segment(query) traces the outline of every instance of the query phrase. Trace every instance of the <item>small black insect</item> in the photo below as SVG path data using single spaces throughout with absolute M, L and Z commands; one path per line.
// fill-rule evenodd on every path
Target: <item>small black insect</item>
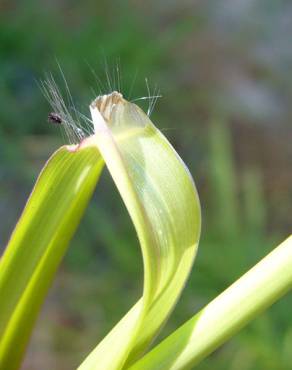
M 56 113 L 52 112 L 48 114 L 48 122 L 54 124 L 62 124 L 63 121 L 61 117 L 58 113 Z

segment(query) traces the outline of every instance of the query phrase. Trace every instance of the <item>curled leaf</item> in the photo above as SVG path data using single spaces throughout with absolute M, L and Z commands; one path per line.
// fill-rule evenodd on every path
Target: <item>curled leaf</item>
M 144 282 L 143 295 L 127 314 L 92 352 L 80 367 L 81 370 L 90 369 L 114 370 L 126 367 L 143 354 L 145 350 L 157 334 L 172 310 L 184 286 L 192 266 L 198 243 L 201 223 L 199 201 L 194 183 L 185 165 L 168 141 L 152 123 L 147 115 L 137 106 L 123 99 L 121 95 L 115 92 L 110 95 L 97 98 L 90 107 L 95 131 L 95 142 L 106 164 L 129 212 L 137 232 L 142 251 L 144 267 Z

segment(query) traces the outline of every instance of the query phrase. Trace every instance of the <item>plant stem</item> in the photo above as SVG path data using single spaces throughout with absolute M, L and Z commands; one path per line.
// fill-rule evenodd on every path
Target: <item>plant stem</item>
M 209 354 L 226 341 L 261 312 L 271 305 L 292 288 L 292 236 L 290 236 L 267 256 L 197 314 L 169 336 L 130 368 L 132 370 L 176 370 L 189 369 L 196 365 Z

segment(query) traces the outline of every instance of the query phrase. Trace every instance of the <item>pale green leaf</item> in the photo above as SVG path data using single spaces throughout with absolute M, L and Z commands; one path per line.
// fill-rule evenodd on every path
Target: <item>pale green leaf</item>
M 96 347 L 79 368 L 81 370 L 115 370 L 124 368 L 141 356 L 167 319 L 181 292 L 191 269 L 196 252 L 200 233 L 200 206 L 194 183 L 186 167 L 175 151 L 166 139 L 154 126 L 147 115 L 134 104 L 127 102 L 117 93 L 97 99 L 91 106 L 91 110 L 95 131 L 95 142 L 112 176 L 129 212 L 137 232 L 142 251 L 144 268 L 144 285 L 142 297 L 100 344 Z

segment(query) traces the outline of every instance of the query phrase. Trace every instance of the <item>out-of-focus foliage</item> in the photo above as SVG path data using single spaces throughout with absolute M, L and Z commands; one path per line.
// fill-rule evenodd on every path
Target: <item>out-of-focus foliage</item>
M 86 1 L 79 2 L 59 1 L 4 1 L 0 5 L 0 241 L 5 245 L 40 169 L 49 155 L 65 138 L 45 121 L 49 108 L 36 83 L 43 78 L 46 71 L 57 73 L 57 59 L 65 73 L 78 109 L 87 114 L 87 103 L 101 90 L 102 94 L 109 90 L 105 69 L 113 81 L 119 63 L 123 94 L 130 99 L 148 95 L 144 77 L 148 78 L 152 93 L 157 84 L 163 96 L 157 103 L 151 118 L 166 134 L 189 166 L 198 186 L 203 210 L 202 240 L 194 270 L 180 302 L 163 334 L 167 333 L 190 316 L 231 283 L 266 253 L 283 234 L 289 232 L 291 212 L 291 146 L 292 52 L 290 36 L 292 32 L 292 4 L 288 1 L 247 0 L 197 1 Z M 43 310 L 23 369 L 70 369 L 78 364 L 88 351 L 113 325 L 137 298 L 141 282 L 141 260 L 135 234 L 117 194 L 108 177 L 103 175 L 100 192 L 93 199 Z M 200 369 L 268 370 L 291 369 L 292 324 L 290 312 L 291 296 L 286 298 L 200 365 Z M 119 291 L 121 300 L 117 303 L 115 297 Z

